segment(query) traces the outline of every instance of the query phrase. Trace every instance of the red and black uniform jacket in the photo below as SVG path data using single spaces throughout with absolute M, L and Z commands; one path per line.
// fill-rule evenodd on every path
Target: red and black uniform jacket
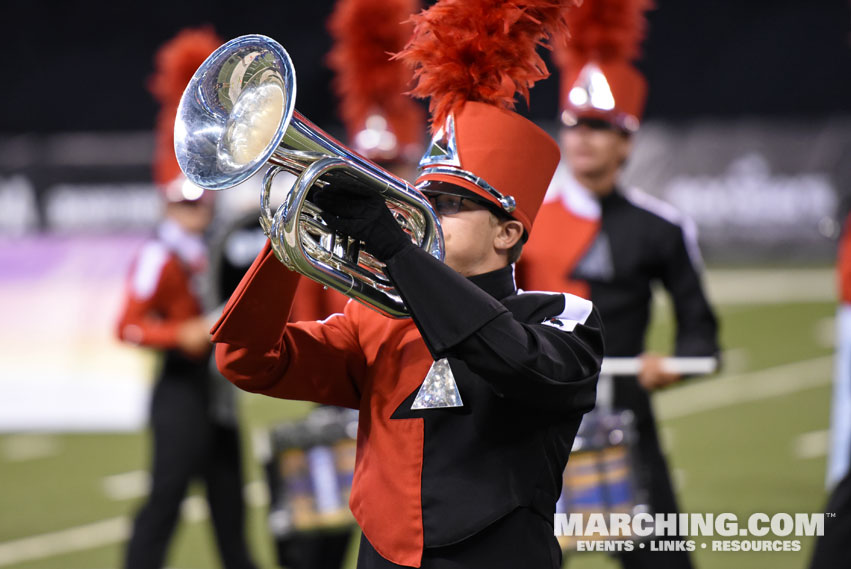
M 305 400 L 360 409 L 356 467 L 350 505 L 367 539 L 384 558 L 401 565 L 420 566 L 423 548 L 454 543 L 473 535 L 519 507 L 535 508 L 552 522 L 555 502 L 561 487 L 561 476 L 582 415 L 592 408 L 603 349 L 601 324 L 590 302 L 565 294 L 517 294 L 510 268 L 467 279 L 415 246 L 407 247 L 388 261 L 387 269 L 414 318 L 393 320 L 351 301 L 342 313 L 321 321 L 286 323 L 299 276 L 283 268 L 267 245 L 236 290 L 214 330 L 219 367 L 226 377 L 243 389 L 281 398 Z M 413 411 L 411 405 L 433 361 L 448 357 L 464 406 Z
M 117 324 L 117 334 L 120 340 L 143 346 L 162 350 L 165 355 L 160 377 L 206 377 L 208 357 L 190 356 L 178 349 L 178 331 L 183 322 L 203 314 L 198 282 L 206 269 L 206 249 L 200 236 L 189 235 L 183 231 L 172 221 L 167 220 L 157 228 L 156 237 L 145 243 L 132 264 L 128 278 L 125 304 Z
M 605 329 L 606 356 L 631 357 L 644 352 L 645 334 L 649 323 L 653 285 L 660 282 L 670 294 L 677 322 L 674 352 L 675 356 L 714 356 L 718 354 L 718 327 L 716 317 L 704 294 L 700 274 L 701 262 L 693 223 L 668 204 L 640 191 L 616 189 L 605 198 L 597 199 L 560 170 L 536 219 L 535 230 L 525 247 L 518 269 L 520 287 L 533 290 L 564 290 L 591 300 L 600 313 Z

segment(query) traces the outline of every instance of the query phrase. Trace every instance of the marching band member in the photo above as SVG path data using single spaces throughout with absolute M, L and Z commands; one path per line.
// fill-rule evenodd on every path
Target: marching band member
M 837 285 L 839 296 L 839 305 L 836 316 L 836 362 L 834 366 L 834 376 L 831 409 L 830 446 L 828 456 L 826 484 L 828 489 L 832 489 L 848 474 L 851 461 L 851 368 L 848 364 L 851 359 L 851 214 L 848 214 L 842 225 L 842 232 L 838 248 L 836 264 L 837 272 Z
M 558 146 L 543 130 L 511 111 L 516 90 L 523 93 L 547 72 L 534 48 L 554 34 L 564 33 L 564 5 L 548 1 L 442 0 L 414 18 L 415 36 L 399 57 L 415 66 L 416 96 L 430 97 L 435 137 L 421 164 L 420 187 L 429 196 L 442 222 L 446 251 L 443 264 L 410 242 L 380 197 L 333 186 L 320 190 L 315 199 L 333 229 L 360 239 L 368 251 L 381 260 L 412 314 L 410 319 L 389 319 L 354 301 L 325 321 L 287 323 L 299 277 L 279 263 L 267 244 L 231 298 L 213 332 L 219 368 L 237 387 L 275 397 L 314 401 L 360 409 L 357 458 L 350 506 L 363 532 L 358 561 L 360 569 L 404 567 L 442 568 L 559 567 L 561 554 L 553 534 L 553 517 L 563 469 L 582 415 L 593 407 L 603 347 L 600 321 L 590 301 L 559 293 L 518 294 L 510 264 L 531 224 L 559 158 Z
M 151 89 L 162 105 L 158 119 L 154 163 L 154 178 L 165 200 L 165 215 L 154 236 L 142 248 L 131 269 L 125 306 L 119 319 L 117 334 L 123 341 L 163 351 L 163 360 L 152 398 L 150 416 L 153 439 L 151 486 L 148 498 L 136 516 L 125 559 L 126 569 L 154 569 L 162 567 L 190 481 L 196 478 L 204 480 L 220 555 L 225 569 L 255 569 L 245 541 L 243 489 L 240 444 L 232 398 L 226 396 L 231 386 L 212 369 L 209 321 L 204 315 L 204 290 L 208 260 L 203 234 L 213 217 L 213 195 L 188 182 L 181 173 L 174 154 L 173 137 L 175 112 L 181 95 L 193 72 L 221 42 L 209 28 L 185 29 L 159 50 Z
M 717 321 L 701 286 L 701 262 L 693 223 L 671 206 L 638 190 L 621 188 L 617 182 L 632 147 L 632 136 L 639 126 L 646 93 L 646 81 L 629 61 L 636 57 L 643 32 L 646 0 L 600 0 L 584 3 L 569 15 L 570 36 L 565 49 L 555 54 L 561 70 L 563 128 L 561 137 L 563 158 L 540 211 L 536 227 L 518 267 L 521 288 L 533 290 L 565 290 L 591 300 L 598 308 L 605 326 L 606 356 L 620 357 L 642 356 L 643 368 L 637 378 L 617 378 L 614 382 L 613 408 L 633 410 L 637 424 L 640 465 L 649 483 L 650 506 L 657 514 L 678 512 L 666 462 L 659 444 L 649 393 L 681 378 L 662 369 L 660 356 L 645 353 L 644 341 L 651 310 L 651 284 L 661 282 L 672 297 L 677 323 L 675 354 L 679 356 L 715 356 L 718 352 Z M 621 554 L 624 567 L 690 567 L 686 552 L 660 553 L 637 549 Z
M 851 472 L 848 464 L 851 453 L 851 367 L 849 363 L 851 359 L 851 214 L 846 214 L 843 224 L 843 231 L 839 242 L 836 267 L 839 298 L 839 305 L 836 318 L 837 326 L 835 368 L 831 409 L 831 443 L 828 459 L 827 478 L 828 488 L 831 492 L 824 511 L 834 513 L 834 517 L 826 517 L 824 535 L 818 538 L 809 569 L 823 569 L 840 566 L 848 556 L 851 533 Z

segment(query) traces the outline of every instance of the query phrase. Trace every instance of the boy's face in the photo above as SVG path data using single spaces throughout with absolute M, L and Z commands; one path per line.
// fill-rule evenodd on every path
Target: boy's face
M 445 249 L 444 263 L 462 275 L 468 277 L 498 269 L 506 264 L 505 259 L 498 253 L 510 237 L 505 236 L 507 223 L 521 227 L 518 232 L 522 235 L 522 226 L 517 221 L 500 220 L 485 206 L 472 199 L 452 195 L 438 194 L 430 194 L 430 201 L 439 215 L 444 237 Z
M 626 160 L 631 149 L 631 138 L 615 128 L 605 128 L 595 127 L 580 123 L 579 125 L 563 130 L 562 137 L 563 156 L 574 175 L 580 178 L 585 177 L 598 177 L 608 175 L 617 171 Z
M 213 208 L 212 204 L 200 201 L 196 202 L 183 202 L 171 203 L 167 205 L 167 215 L 176 221 L 185 231 L 195 234 L 202 234 L 209 225 L 213 217 Z
M 499 224 L 491 212 L 484 208 L 474 209 L 461 209 L 458 213 L 440 216 L 445 244 L 445 257 L 444 262 L 463 276 L 471 276 L 494 269 L 481 270 L 481 266 L 487 266 L 494 248 L 493 244 L 499 229 Z

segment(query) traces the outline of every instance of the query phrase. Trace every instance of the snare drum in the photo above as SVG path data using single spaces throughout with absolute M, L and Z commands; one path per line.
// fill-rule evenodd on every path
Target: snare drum
M 348 505 L 355 464 L 358 411 L 331 407 L 316 408 L 305 420 L 278 425 L 271 433 L 272 451 L 267 469 L 271 500 L 269 519 L 270 530 L 278 539 L 297 533 L 338 530 L 355 525 Z
M 588 524 L 589 514 L 603 514 L 607 528 L 610 513 L 636 514 L 649 511 L 647 490 L 636 463 L 637 434 L 634 425 L 634 415 L 629 411 L 594 411 L 584 416 L 578 432 L 566 467 L 564 471 L 562 492 L 556 506 L 556 513 L 572 514 L 583 514 L 583 524 Z M 575 549 L 577 540 L 583 536 L 558 536 L 562 550 Z M 629 536 L 589 536 L 585 539 L 623 539 Z

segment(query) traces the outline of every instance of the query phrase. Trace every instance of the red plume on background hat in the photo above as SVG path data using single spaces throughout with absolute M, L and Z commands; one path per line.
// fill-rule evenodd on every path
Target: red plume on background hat
M 183 29 L 173 38 L 161 46 L 155 56 L 155 70 L 148 83 L 148 88 L 161 105 L 156 121 L 155 144 L 153 164 L 153 178 L 166 200 L 173 202 L 198 200 L 203 194 L 213 194 L 195 186 L 187 187 L 188 182 L 182 174 L 175 156 L 173 135 L 177 109 L 184 90 L 195 72 L 211 53 L 222 44 L 222 40 L 216 35 L 211 26 Z
M 455 184 L 486 198 L 523 223 L 525 229 L 529 231 L 560 156 L 556 142 L 535 124 L 512 111 L 518 93 L 528 102 L 529 90 L 535 82 L 548 76 L 546 65 L 536 50 L 553 38 L 567 35 L 566 15 L 573 1 L 511 0 L 440 0 L 429 9 L 413 17 L 415 28 L 411 41 L 397 57 L 413 66 L 416 86 L 410 93 L 417 97 L 430 99 L 431 125 L 434 135 L 430 146 L 420 163 L 421 173 L 417 183 L 433 180 Z
M 409 97 L 404 94 L 412 78 L 412 72 L 403 62 L 391 59 L 392 54 L 402 49 L 411 36 L 413 26 L 408 18 L 420 8 L 419 0 L 338 0 L 327 27 L 335 43 L 328 55 L 328 64 L 336 73 L 334 87 L 340 101 L 340 113 L 347 130 L 349 141 L 355 150 L 370 159 L 387 162 L 397 160 L 415 162 L 421 155 L 425 121 L 424 111 Z
M 557 42 L 554 59 L 561 72 L 561 119 L 567 125 L 575 124 L 577 119 L 583 117 L 601 118 L 628 132 L 634 132 L 638 128 L 643 112 L 647 88 L 645 79 L 630 62 L 638 58 L 640 44 L 645 35 L 646 21 L 643 13 L 652 8 L 651 0 L 586 0 L 568 15 L 569 34 L 566 42 Z

